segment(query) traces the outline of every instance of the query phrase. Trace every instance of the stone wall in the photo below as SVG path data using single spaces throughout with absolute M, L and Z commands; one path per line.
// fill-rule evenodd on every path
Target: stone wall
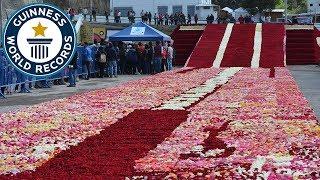
M 12 13 L 23 6 L 29 3 L 42 2 L 42 0 L 2 0 L 2 11 L 0 12 L 2 16 L 2 20 L 1 18 L 0 21 L 2 21 L 2 28 L 3 28 L 8 18 L 11 17 Z

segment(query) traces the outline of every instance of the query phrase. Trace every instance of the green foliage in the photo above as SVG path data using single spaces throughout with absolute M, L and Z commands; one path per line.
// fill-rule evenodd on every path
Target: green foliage
M 291 14 L 297 14 L 307 12 L 307 0 L 288 0 L 288 12 Z M 278 0 L 277 5 L 276 3 L 276 8 L 279 8 L 284 9 L 285 7 L 285 5 L 284 0 Z
M 279 9 L 283 9 L 285 8 L 285 4 L 284 0 L 212 0 L 212 3 L 219 5 L 220 5 L 221 8 L 225 7 L 229 7 L 235 9 L 239 7 L 242 7 L 248 10 L 251 14 L 255 14 L 259 12 L 263 12 L 265 10 L 269 10 L 277 8 Z M 288 0 L 288 10 L 290 14 L 297 14 L 305 12 L 307 12 L 307 0 Z
M 265 10 L 270 10 L 275 8 L 278 1 L 279 0 L 244 0 L 241 2 L 241 6 L 248 10 L 251 14 L 257 14 L 259 12 L 263 12 Z

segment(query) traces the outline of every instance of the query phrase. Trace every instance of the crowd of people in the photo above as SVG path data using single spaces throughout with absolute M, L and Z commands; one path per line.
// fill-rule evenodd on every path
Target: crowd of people
M 83 68 L 85 68 L 87 73 L 84 75 L 84 79 L 89 80 L 92 74 L 90 71 L 93 64 L 96 64 L 99 70 L 97 76 L 100 78 L 108 77 L 109 78 L 116 78 L 120 74 L 124 75 L 125 74 L 133 75 L 146 74 L 154 74 L 159 73 L 165 71 L 169 71 L 173 69 L 173 64 L 175 53 L 171 43 L 169 42 L 162 42 L 158 41 L 155 43 L 149 42 L 145 44 L 141 42 L 137 43 L 129 44 L 122 42 L 107 42 L 104 41 L 99 44 L 95 42 L 92 46 L 85 42 L 81 44 L 84 46 L 83 57 L 84 57 L 82 62 Z M 70 83 L 69 87 L 75 87 L 75 81 L 77 65 L 79 58 L 78 56 L 75 56 L 71 62 L 69 66 L 69 79 Z
M 142 10 L 139 18 L 142 22 L 157 25 L 178 25 L 195 24 L 199 24 L 199 18 L 197 14 L 192 15 L 190 14 L 185 15 L 184 13 L 180 12 L 170 14 L 166 13 L 155 13 L 153 14 L 150 12 Z M 229 13 L 225 11 L 221 11 L 218 16 L 211 14 L 208 15 L 207 18 L 201 21 L 206 21 L 207 24 L 219 23 L 254 23 L 255 21 L 253 20 L 251 15 L 247 15 L 241 16 L 237 19 L 236 19 Z M 81 8 L 76 11 L 76 10 L 70 7 L 67 11 L 71 19 L 73 19 L 77 13 L 81 13 L 86 20 L 88 15 L 90 16 L 90 21 L 97 21 L 97 10 L 94 8 L 89 12 L 88 8 Z M 125 15 L 119 10 L 115 10 L 113 14 L 114 19 L 114 23 L 122 23 L 122 17 L 125 16 L 128 18 L 129 23 L 135 23 L 138 16 L 134 10 L 129 10 Z M 271 16 L 267 16 L 257 21 L 261 22 L 270 23 L 271 21 Z M 105 11 L 104 14 L 107 23 L 109 21 L 110 11 Z
M 143 9 L 140 14 L 141 20 L 142 22 L 151 24 L 153 23 L 156 25 L 174 25 L 187 24 L 191 24 L 192 20 L 192 17 L 189 13 L 187 17 L 181 12 L 179 13 L 175 13 L 170 15 L 167 13 L 164 14 L 160 13 L 159 14 L 155 13 L 153 16 L 151 12 L 145 12 Z M 127 12 L 128 21 L 131 23 L 135 23 L 136 16 L 136 12 L 132 10 L 131 10 Z M 114 22 L 117 23 L 121 23 L 121 11 L 117 10 L 116 10 L 114 14 Z M 194 20 L 197 25 L 198 21 L 198 16 L 196 15 L 195 14 L 194 19 Z
M 248 15 L 244 16 L 243 18 L 242 14 L 238 19 L 238 22 L 241 24 L 248 23 L 252 23 L 253 22 L 251 17 Z

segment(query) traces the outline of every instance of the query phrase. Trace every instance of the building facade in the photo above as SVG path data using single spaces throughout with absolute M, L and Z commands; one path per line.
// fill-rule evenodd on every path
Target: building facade
M 109 6 L 110 0 L 42 0 L 47 3 L 51 3 L 56 5 L 64 9 L 73 8 L 77 10 L 84 8 L 90 9 L 92 8 L 96 10 L 98 14 L 104 14 L 105 11 L 110 9 L 110 4 Z
M 111 12 L 114 12 L 118 10 L 121 11 L 121 15 L 123 16 L 127 16 L 127 12 L 131 10 L 135 11 L 136 15 L 136 16 L 140 16 L 141 11 L 155 13 L 159 14 L 163 14 L 168 13 L 168 14 L 177 13 L 183 12 L 185 14 L 189 14 L 193 16 L 196 12 L 197 5 L 202 4 L 211 4 L 211 0 L 157 0 L 135 0 L 137 1 L 131 0 L 110 0 L 110 8 Z
M 309 14 L 311 12 L 315 13 L 319 13 L 320 11 L 320 0 L 308 0 L 308 10 Z

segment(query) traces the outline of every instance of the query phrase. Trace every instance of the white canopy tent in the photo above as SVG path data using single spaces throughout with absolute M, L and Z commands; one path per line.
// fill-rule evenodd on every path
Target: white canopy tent
M 234 16 L 236 20 L 241 16 L 244 16 L 242 17 L 249 15 L 250 15 L 246 9 L 245 11 L 245 9 L 241 7 L 235 10 L 234 11 L 235 16 Z
M 224 7 L 222 10 L 227 12 L 231 14 L 235 11 L 234 10 L 228 7 Z
M 220 10 L 225 11 L 232 15 L 234 18 L 235 14 L 234 10 L 228 7 L 224 7 L 224 8 Z

